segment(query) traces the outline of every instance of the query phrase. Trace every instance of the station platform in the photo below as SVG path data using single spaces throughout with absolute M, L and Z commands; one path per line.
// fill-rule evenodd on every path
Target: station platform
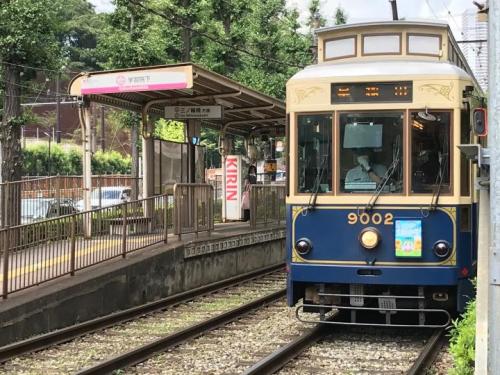
M 32 336 L 152 301 L 240 274 L 283 262 L 285 255 L 285 231 L 283 225 L 266 225 L 251 229 L 248 223 L 235 222 L 215 225 L 212 233 L 184 234 L 180 240 L 176 235 L 169 235 L 166 243 L 162 242 L 128 253 L 125 258 L 119 256 L 77 271 L 74 276 L 67 275 L 8 295 L 8 299 L 0 300 L 0 346 Z M 47 251 L 45 256 L 29 267 L 19 267 L 11 269 L 11 281 L 26 279 L 58 267 L 67 267 L 67 259 L 56 251 Z M 115 251 L 111 243 L 108 249 L 93 245 L 89 242 L 82 247 L 77 257 L 89 259 L 93 252 L 100 254 L 106 251 Z M 32 250 L 28 249 L 15 255 L 20 258 L 18 264 L 23 264 L 21 257 L 29 257 Z M 54 250 L 58 248 L 58 243 L 53 243 Z

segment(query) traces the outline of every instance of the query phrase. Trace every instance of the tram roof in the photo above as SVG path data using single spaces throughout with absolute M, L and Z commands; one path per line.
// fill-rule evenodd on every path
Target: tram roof
M 254 132 L 274 130 L 278 132 L 284 132 L 286 113 L 284 101 L 275 98 L 243 85 L 222 75 L 210 71 L 198 65 L 190 63 L 175 64 L 143 67 L 93 72 L 83 72 L 74 77 L 70 83 L 68 90 L 71 96 L 83 97 L 93 102 L 122 109 L 140 112 L 146 107 L 149 114 L 164 115 L 164 108 L 169 105 L 178 106 L 196 106 L 219 105 L 223 106 L 223 119 L 202 119 L 203 124 L 218 130 L 227 125 L 227 132 L 244 136 Z M 117 79 L 144 77 L 152 77 L 156 74 L 173 75 L 184 77 L 185 85 L 166 87 L 147 89 L 142 88 L 121 91 L 102 86 L 116 85 Z M 101 86 L 87 92 L 84 86 L 91 78 Z
M 363 77 L 381 77 L 385 76 L 393 78 L 396 76 L 417 76 L 421 75 L 430 76 L 439 76 L 456 77 L 466 79 L 471 78 L 467 72 L 457 66 L 444 61 L 430 61 L 387 60 L 383 61 L 365 61 L 324 63 L 315 65 L 311 65 L 300 71 L 293 76 L 290 81 L 305 79 L 330 78 L 339 78 L 344 79 L 348 77 L 358 80 Z
M 411 20 L 395 20 L 373 21 L 352 23 L 332 26 L 324 27 L 316 29 L 316 33 L 321 33 L 346 29 L 351 29 L 373 27 L 398 26 L 413 27 L 411 26 L 428 27 L 434 27 L 447 28 L 449 27 L 447 22 L 440 20 L 416 19 Z

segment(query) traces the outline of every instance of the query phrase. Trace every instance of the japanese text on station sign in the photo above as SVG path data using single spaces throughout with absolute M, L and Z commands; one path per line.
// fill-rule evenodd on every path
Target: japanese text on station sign
M 165 106 L 165 118 L 170 119 L 222 119 L 222 111 L 221 106 Z

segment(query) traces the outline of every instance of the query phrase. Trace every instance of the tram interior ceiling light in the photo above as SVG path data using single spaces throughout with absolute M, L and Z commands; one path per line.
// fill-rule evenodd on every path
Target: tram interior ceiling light
M 426 110 L 425 112 L 423 111 L 418 112 L 418 117 L 426 121 L 433 122 L 437 120 L 436 116 L 435 116 L 431 114 Z
M 443 240 L 439 240 L 433 245 L 433 249 L 436 256 L 440 258 L 445 258 L 450 254 L 451 250 L 451 246 L 448 242 Z
M 296 242 L 295 247 L 296 251 L 301 255 L 305 255 L 311 251 L 313 247 L 312 244 L 312 243 L 309 239 L 305 238 L 301 238 Z

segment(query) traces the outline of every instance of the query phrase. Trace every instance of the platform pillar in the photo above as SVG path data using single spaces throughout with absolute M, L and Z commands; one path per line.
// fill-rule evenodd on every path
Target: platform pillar
M 488 320 L 488 359 L 487 374 L 500 374 L 500 144 L 500 87 L 498 83 L 500 79 L 500 36 L 500 0 L 489 1 L 488 44 L 488 80 L 489 84 L 488 111 L 489 126 L 488 143 L 490 150 L 490 232 L 491 241 L 489 251 Z
M 152 121 L 146 112 L 143 116 L 143 129 L 147 129 L 143 132 L 142 141 L 143 185 L 143 198 L 147 198 L 152 196 L 155 194 L 154 187 L 154 139 L 152 136 Z M 143 206 L 144 208 L 144 217 L 151 217 L 153 213 L 153 206 L 151 202 L 145 201 Z
M 91 117 L 91 108 L 88 102 L 85 102 L 83 108 L 81 109 L 82 131 L 82 140 L 83 156 L 82 160 L 83 168 L 82 167 L 83 175 L 83 179 L 82 183 L 83 189 L 83 193 L 84 211 L 90 211 L 92 208 L 91 202 L 92 182 L 92 174 L 91 165 L 92 153 L 91 148 L 92 140 Z M 91 224 L 92 225 L 91 215 L 85 215 L 83 222 L 83 233 L 85 238 L 90 238 L 92 234 Z

